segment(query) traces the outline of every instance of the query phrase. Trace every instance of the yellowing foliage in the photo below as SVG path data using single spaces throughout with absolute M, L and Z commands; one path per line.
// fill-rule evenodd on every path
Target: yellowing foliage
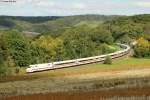
M 38 39 L 37 43 L 39 44 L 36 44 L 40 46 L 39 47 L 43 49 L 48 55 L 47 56 L 51 58 L 49 59 L 54 59 L 58 57 L 56 57 L 59 51 L 60 52 L 61 52 L 63 45 L 63 40 L 59 38 L 55 38 L 54 40 L 51 36 L 42 36 Z
M 143 38 L 139 38 L 137 42 L 137 45 L 140 47 L 149 48 L 150 46 L 150 45 L 149 41 Z

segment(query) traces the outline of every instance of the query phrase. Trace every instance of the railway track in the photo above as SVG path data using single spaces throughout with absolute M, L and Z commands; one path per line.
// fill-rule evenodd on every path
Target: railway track
M 77 66 L 89 64 L 100 62 L 103 62 L 107 56 L 109 56 L 113 59 L 115 59 L 125 56 L 129 54 L 131 48 L 130 47 L 130 46 L 123 44 L 118 44 L 120 43 L 116 44 L 121 47 L 119 48 L 122 48 L 122 50 L 114 52 L 114 53 L 107 54 L 103 55 L 90 57 L 77 59 L 62 61 L 54 62 L 50 63 L 40 64 L 30 65 L 29 68 L 26 69 L 26 72 L 29 73 L 43 71 L 52 69 L 56 69 L 65 68 Z

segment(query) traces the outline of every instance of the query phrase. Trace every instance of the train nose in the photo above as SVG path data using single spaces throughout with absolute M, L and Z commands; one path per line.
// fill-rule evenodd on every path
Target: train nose
M 28 73 L 33 72 L 31 68 L 27 68 L 26 71 Z

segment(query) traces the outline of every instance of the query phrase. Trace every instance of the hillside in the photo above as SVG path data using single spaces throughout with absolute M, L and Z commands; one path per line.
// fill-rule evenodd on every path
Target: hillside
M 88 25 L 93 27 L 93 26 L 95 27 L 104 22 L 115 18 L 118 16 L 111 16 L 95 15 L 79 15 L 77 16 L 73 16 L 57 17 L 56 16 L 50 17 L 20 17 L 4 16 L 0 16 L 0 28 L 1 30 L 5 30 L 14 28 L 20 31 L 25 31 L 27 30 L 32 32 L 47 33 L 58 33 L 66 28 L 73 27 L 73 26 Z
M 36 32 L 46 34 L 60 34 L 65 30 L 72 27 L 85 26 L 85 25 L 90 27 L 93 28 L 100 26 L 103 26 L 103 23 L 108 24 L 106 25 L 111 24 L 117 26 L 133 23 L 131 24 L 139 24 L 145 31 L 145 33 L 149 33 L 150 25 L 150 19 L 149 14 L 144 14 L 144 15 L 126 16 L 113 16 L 95 15 L 85 15 L 67 16 L 61 16 L 59 17 L 55 16 L 37 17 L 26 17 L 4 16 L 0 16 L 0 30 L 3 31 L 3 30 L 16 29 L 20 31 L 25 31 Z

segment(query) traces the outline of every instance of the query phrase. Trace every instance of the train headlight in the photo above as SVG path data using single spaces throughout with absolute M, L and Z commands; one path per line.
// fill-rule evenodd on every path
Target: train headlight
M 29 72 L 33 72 L 31 68 L 27 68 L 26 71 L 26 72 L 31 73 Z

